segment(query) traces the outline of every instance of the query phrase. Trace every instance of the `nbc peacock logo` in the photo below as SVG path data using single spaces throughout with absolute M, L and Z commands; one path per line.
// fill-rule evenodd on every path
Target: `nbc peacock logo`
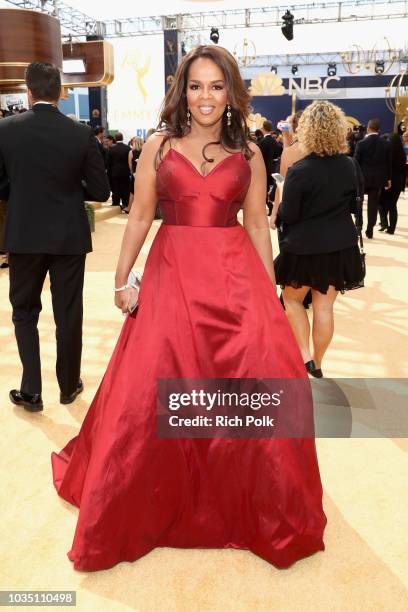
M 275 74 L 269 73 L 262 73 L 258 74 L 255 78 L 251 80 L 251 84 L 249 88 L 251 95 L 256 96 L 280 96 L 286 93 L 285 89 L 282 83 L 282 79 Z

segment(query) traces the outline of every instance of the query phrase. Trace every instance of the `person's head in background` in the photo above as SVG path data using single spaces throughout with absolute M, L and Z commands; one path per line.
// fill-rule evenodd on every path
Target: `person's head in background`
M 104 142 L 105 132 L 105 128 L 101 126 L 97 126 L 94 130 L 94 134 L 97 139 L 102 143 Z
M 295 113 L 291 115 L 287 118 L 287 121 L 289 125 L 290 131 L 293 135 L 295 135 L 297 131 L 299 123 L 299 121 L 304 111 L 300 110 Z
M 347 153 L 348 147 L 346 138 L 347 132 L 347 123 L 344 112 L 338 106 L 326 101 L 315 101 L 304 110 L 297 127 L 297 136 L 301 149 L 306 155 L 313 154 L 323 157 Z
M 123 134 L 121 132 L 117 132 L 115 135 L 115 137 L 116 143 L 121 142 L 123 143 Z
M 108 135 L 106 138 L 106 144 L 108 148 L 111 148 L 116 142 L 115 137 L 111 135 Z
M 31 106 L 37 102 L 42 101 L 49 102 L 57 105 L 61 96 L 61 75 L 59 69 L 51 63 L 35 61 L 27 67 L 25 75 L 29 105 Z
M 263 122 L 262 131 L 264 135 L 269 134 L 272 132 L 273 126 L 272 122 L 270 120 L 266 120 Z
M 402 137 L 402 141 L 404 145 L 404 146 L 408 146 L 408 131 L 404 131 L 406 132 L 403 132 Z
M 257 141 L 260 141 L 263 137 L 263 133 L 261 129 L 256 129 L 254 134 Z
M 406 123 L 408 120 L 408 119 L 403 119 L 398 125 L 397 127 L 397 131 L 400 136 L 401 136 L 407 131 L 406 127 Z
M 368 121 L 367 128 L 367 134 L 379 133 L 380 127 L 380 120 L 376 118 L 375 119 L 371 119 Z
M 133 143 L 132 146 L 133 150 L 137 151 L 141 151 L 142 148 L 144 144 L 144 142 L 143 138 L 139 137 L 135 137 L 131 139 Z

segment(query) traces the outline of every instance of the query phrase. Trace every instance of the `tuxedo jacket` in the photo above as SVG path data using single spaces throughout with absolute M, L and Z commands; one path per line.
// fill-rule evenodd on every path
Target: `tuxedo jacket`
M 129 154 L 130 150 L 131 150 L 129 146 L 120 141 L 119 141 L 109 149 L 108 160 L 108 172 L 110 177 L 114 179 L 119 178 L 123 178 L 130 177 L 130 171 L 128 159 Z
M 100 152 L 104 161 L 105 167 L 107 166 L 107 150 L 103 144 L 101 143 L 99 139 L 95 137 L 96 139 L 97 145 Z
M 83 254 L 92 250 L 89 224 L 83 200 L 107 201 L 110 192 L 102 157 L 91 129 L 63 115 L 54 105 L 37 104 L 25 113 L 0 121 L 0 198 L 8 200 L 5 234 L 5 247 L 10 253 Z
M 275 171 L 275 160 L 281 156 L 283 148 L 282 145 L 277 142 L 274 137 L 270 135 L 265 135 L 259 143 L 260 148 L 265 162 L 266 170 L 268 176 Z
M 391 153 L 390 144 L 377 134 L 370 134 L 356 144 L 354 156 L 358 162 L 361 168 L 364 177 L 365 189 L 379 189 L 383 187 L 387 181 L 391 179 Z

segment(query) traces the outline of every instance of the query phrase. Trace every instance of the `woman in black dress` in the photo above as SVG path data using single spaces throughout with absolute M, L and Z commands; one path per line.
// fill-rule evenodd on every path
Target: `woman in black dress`
M 348 149 L 346 140 L 347 126 L 344 114 L 338 107 L 328 102 L 316 101 L 305 110 L 299 122 L 297 133 L 299 144 L 307 156 L 291 166 L 286 175 L 282 199 L 278 213 L 281 229 L 280 253 L 275 262 L 276 282 L 282 286 L 286 311 L 304 360 L 306 369 L 315 377 L 322 377 L 321 365 L 323 357 L 332 339 L 334 331 L 333 305 L 338 293 L 361 286 L 364 273 L 358 242 L 358 236 L 351 212 L 355 207 L 358 186 L 356 168 L 346 154 Z M 304 298 L 310 289 L 312 293 L 313 320 L 312 335 L 313 350 L 310 349 L 310 326 L 307 314 L 302 304 Z

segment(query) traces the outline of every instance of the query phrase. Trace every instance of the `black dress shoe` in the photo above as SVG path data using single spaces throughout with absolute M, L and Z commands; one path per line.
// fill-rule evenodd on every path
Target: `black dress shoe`
M 366 231 L 365 234 L 368 239 L 372 239 L 373 237 L 373 233 L 372 231 L 370 232 L 371 231 Z
M 394 235 L 394 230 L 392 230 L 389 228 L 387 228 L 386 231 L 387 234 Z
M 313 360 L 311 360 L 305 363 L 305 367 L 308 373 L 314 377 L 317 378 L 322 378 L 323 376 L 322 370 L 320 368 L 316 368 L 315 363 Z
M 84 388 L 82 380 L 80 378 L 77 389 L 71 394 L 70 395 L 66 395 L 62 393 L 60 393 L 60 403 L 63 404 L 69 404 L 73 402 L 76 398 L 83 390 Z
M 388 227 L 386 226 L 380 226 L 382 227 L 378 230 L 381 232 L 388 231 Z
M 307 372 L 310 374 L 312 374 L 312 373 L 316 368 L 315 364 L 313 360 L 310 360 L 304 364 Z
M 31 412 L 37 412 L 43 410 L 43 404 L 41 394 L 28 394 L 15 389 L 10 391 L 9 396 L 12 403 L 16 405 L 21 405 L 27 410 Z
M 313 377 L 318 378 L 323 378 L 323 374 L 321 369 L 320 368 L 316 368 L 311 372 L 310 372 Z

